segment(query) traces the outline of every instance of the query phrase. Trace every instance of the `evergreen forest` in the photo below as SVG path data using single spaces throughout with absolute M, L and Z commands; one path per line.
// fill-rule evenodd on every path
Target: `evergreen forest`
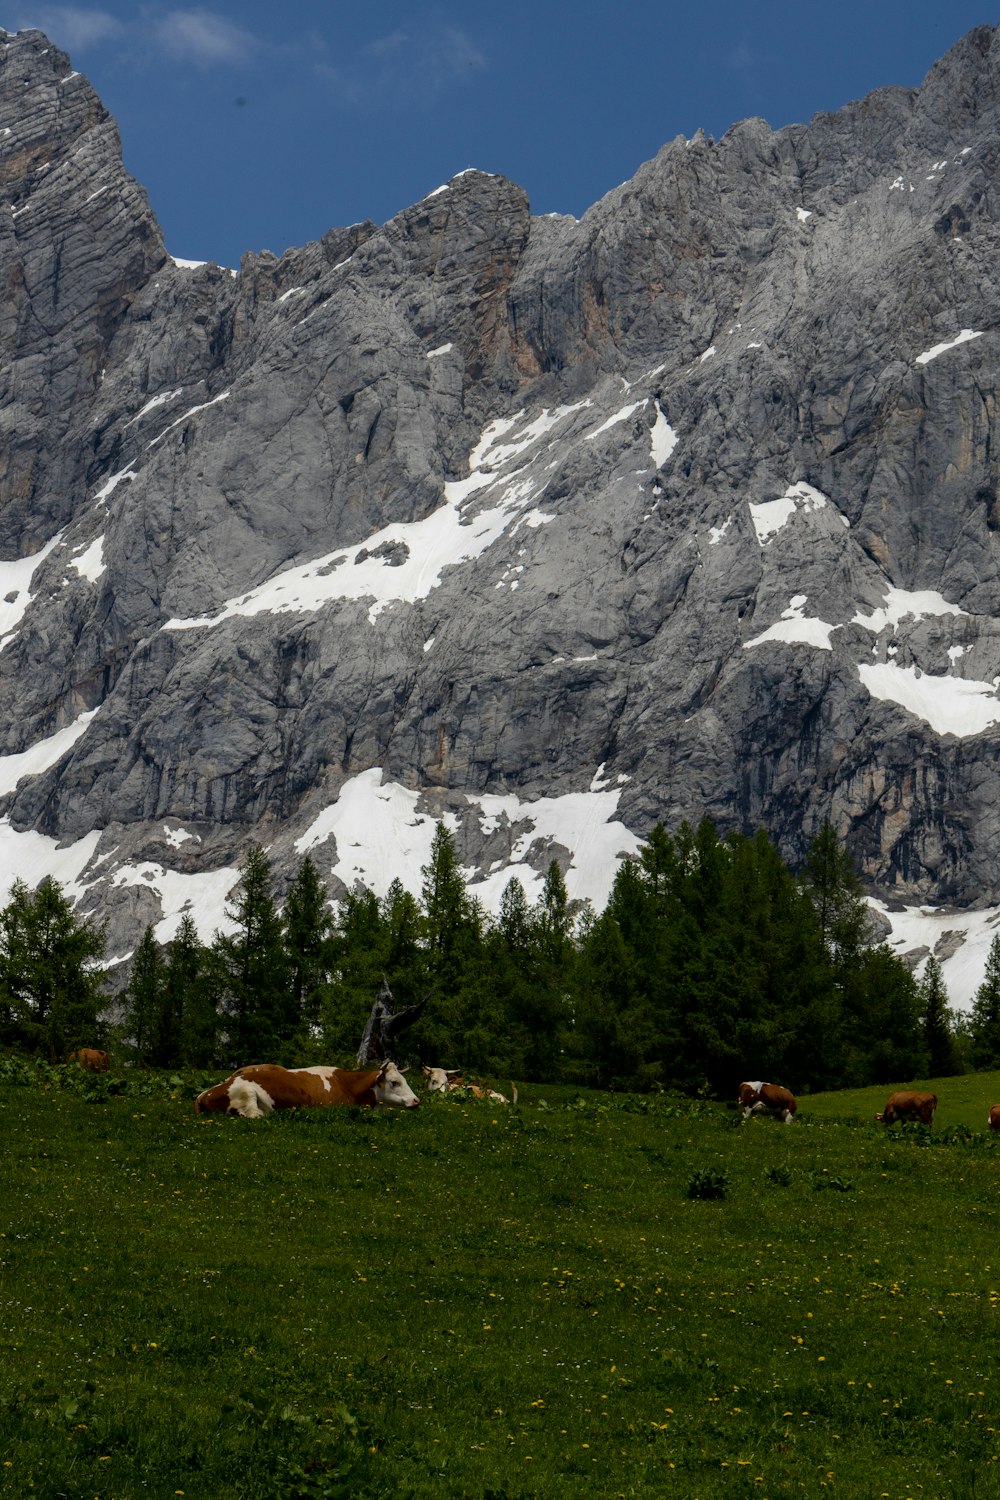
M 308 855 L 280 900 L 265 849 L 252 846 L 228 917 L 231 929 L 204 944 L 189 913 L 164 947 L 147 927 L 134 951 L 125 990 L 109 994 L 102 927 L 77 915 L 57 883 L 47 878 L 33 891 L 19 880 L 0 914 L 0 1048 L 62 1060 L 78 1045 L 111 1044 L 117 1058 L 152 1067 L 234 1068 L 255 1061 L 352 1063 L 383 976 L 399 1009 L 428 997 L 420 1022 L 400 1037 L 402 1061 L 460 1068 L 483 1076 L 631 1091 L 666 1089 L 729 1098 L 741 1077 L 774 1079 L 801 1093 L 1000 1067 L 1000 938 L 995 940 L 973 1010 L 966 1018 L 951 1012 L 939 964 L 930 957 L 920 981 L 880 938 L 847 853 L 829 824 L 816 835 L 802 870 L 792 873 L 765 832 L 720 836 L 711 822 L 669 833 L 661 824 L 619 869 L 604 911 L 571 903 L 558 862 L 550 863 L 539 900 L 530 902 L 520 881 L 511 878 L 494 915 L 469 894 L 451 831 L 438 823 L 419 893 L 394 882 L 382 898 L 359 887 L 334 904 Z

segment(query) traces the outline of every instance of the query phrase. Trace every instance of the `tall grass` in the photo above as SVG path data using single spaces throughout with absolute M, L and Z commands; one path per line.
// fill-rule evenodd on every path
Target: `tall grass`
M 709 1104 L 524 1089 L 520 1108 L 430 1099 L 419 1112 L 310 1111 L 257 1122 L 193 1116 L 188 1089 L 92 1100 L 54 1087 L 0 1086 L 5 1188 L 0 1216 L 0 1494 L 109 1500 L 169 1496 L 278 1500 L 314 1496 L 679 1496 L 948 1496 L 950 1500 L 1000 1493 L 996 1356 L 1000 1261 L 997 1239 L 998 1144 L 979 1132 L 885 1131 L 871 1121 L 866 1098 L 815 1097 L 792 1128 L 757 1120 L 739 1128 L 734 1110 Z M 687 1196 L 697 1173 L 725 1179 L 722 1199 Z

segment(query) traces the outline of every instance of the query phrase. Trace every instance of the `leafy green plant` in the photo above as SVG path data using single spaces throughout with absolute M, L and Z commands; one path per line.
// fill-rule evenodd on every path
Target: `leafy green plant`
M 713 1169 L 699 1169 L 691 1174 L 687 1186 L 687 1198 L 692 1199 L 722 1199 L 726 1197 L 729 1186 L 729 1176 L 727 1172 Z

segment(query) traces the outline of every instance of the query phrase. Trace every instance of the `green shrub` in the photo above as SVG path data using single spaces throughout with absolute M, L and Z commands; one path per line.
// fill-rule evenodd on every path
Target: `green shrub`
M 688 1199 L 701 1199 L 708 1200 L 725 1198 L 729 1187 L 729 1177 L 726 1172 L 713 1169 L 699 1169 L 692 1174 L 688 1182 L 687 1195 Z

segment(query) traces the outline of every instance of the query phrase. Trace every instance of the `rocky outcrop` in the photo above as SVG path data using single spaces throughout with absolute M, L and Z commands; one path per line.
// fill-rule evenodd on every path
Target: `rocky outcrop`
M 571 892 L 601 901 L 618 857 L 655 823 L 712 816 L 723 828 L 767 827 L 793 862 L 826 817 L 844 834 L 873 891 L 887 900 L 973 906 L 1000 902 L 1000 496 L 997 457 L 998 32 L 984 26 L 957 44 L 917 90 L 890 89 L 780 132 L 751 119 L 721 139 L 675 140 L 582 218 L 532 217 L 523 191 L 500 177 L 467 171 L 384 225 L 359 224 L 282 257 L 246 255 L 238 271 L 173 263 L 142 192 L 123 172 L 114 126 L 87 83 L 38 31 L 6 36 L 0 67 L 0 832 L 13 868 L 62 870 L 88 904 L 109 914 L 118 950 L 134 945 L 136 920 L 169 922 L 187 899 L 208 922 L 250 839 L 264 841 L 284 871 L 309 847 L 334 887 L 413 874 L 435 817 L 452 816 L 468 868 L 489 900 L 512 872 L 530 884 L 555 853 L 567 868 Z

